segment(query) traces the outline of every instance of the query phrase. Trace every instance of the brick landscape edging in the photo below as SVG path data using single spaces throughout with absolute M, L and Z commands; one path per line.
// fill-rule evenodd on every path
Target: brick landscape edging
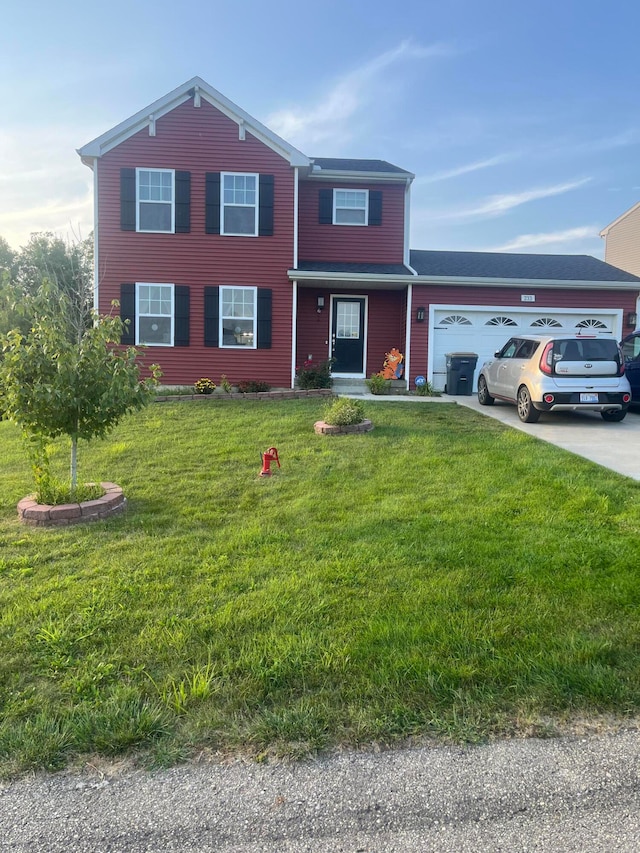
M 373 423 L 368 418 L 359 423 L 351 425 L 330 425 L 323 421 L 317 421 L 314 425 L 314 429 L 317 434 L 327 435 L 344 434 L 364 433 L 373 430 Z
M 32 526 L 60 526 L 104 519 L 123 511 L 126 507 L 127 502 L 121 487 L 113 483 L 103 481 L 100 486 L 105 490 L 105 494 L 99 498 L 83 502 L 52 506 L 38 503 L 33 494 L 22 499 L 17 506 L 18 515 L 21 522 Z
M 178 395 L 157 395 L 155 399 L 156 403 L 179 401 L 222 401 L 228 399 L 250 399 L 254 400 L 285 399 L 295 399 L 309 397 L 333 397 L 335 392 L 331 389 L 311 389 L 305 390 L 294 389 L 290 390 L 244 393 L 237 392 L 225 393 Z

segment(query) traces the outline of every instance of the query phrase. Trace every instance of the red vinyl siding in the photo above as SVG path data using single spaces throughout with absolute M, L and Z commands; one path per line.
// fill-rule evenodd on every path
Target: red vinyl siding
M 559 308 L 605 308 L 622 310 L 624 314 L 635 311 L 637 293 L 633 291 L 548 288 L 538 288 L 527 285 L 518 288 L 474 287 L 415 284 L 413 288 L 413 302 L 411 326 L 411 360 L 410 364 L 411 380 L 418 375 L 427 373 L 429 305 L 443 305 L 502 306 L 520 310 L 524 307 L 532 307 L 532 303 L 523 303 L 520 296 L 524 293 L 535 296 L 535 305 L 541 310 Z M 425 323 L 417 323 L 415 317 L 418 306 L 425 306 Z
M 290 386 L 292 289 L 286 274 L 293 261 L 293 211 L 294 173 L 288 162 L 247 132 L 245 140 L 238 140 L 238 126 L 203 99 L 201 108 L 195 108 L 190 100 L 156 121 L 156 137 L 151 137 L 145 128 L 98 160 L 99 221 L 98 225 L 100 312 L 109 313 L 113 299 L 119 299 L 119 284 L 130 282 L 172 283 L 190 286 L 190 346 L 182 348 L 148 347 L 145 360 L 159 362 L 167 384 L 189 384 L 204 376 L 218 382 L 222 372 L 234 383 L 243 379 L 261 379 L 275 386 Z M 146 234 L 120 230 L 120 169 L 124 167 L 172 168 L 191 172 L 191 232 L 183 234 Z M 236 237 L 205 234 L 205 173 L 223 171 L 260 173 L 274 175 L 274 235 L 267 237 Z M 272 288 L 273 294 L 272 349 L 250 350 L 203 347 L 203 311 L 204 287 L 232 284 Z
M 299 187 L 299 260 L 380 263 L 402 263 L 404 255 L 404 218 L 405 184 L 359 184 L 301 181 Z M 319 189 L 340 188 L 380 190 L 382 194 L 382 226 L 373 226 L 320 225 L 318 221 L 319 201 Z
M 330 324 L 331 317 L 330 306 L 330 294 L 349 296 L 368 296 L 368 321 L 366 367 L 367 376 L 382 370 L 385 355 L 393 346 L 404 352 L 405 334 L 403 323 L 403 316 L 406 300 L 406 291 L 386 291 L 361 289 L 357 291 L 333 289 L 329 291 L 305 289 L 299 289 L 298 297 L 297 348 L 296 366 L 300 366 L 311 354 L 313 362 L 321 362 L 329 357 Z M 325 297 L 325 307 L 319 314 L 317 310 L 317 297 L 321 292 Z

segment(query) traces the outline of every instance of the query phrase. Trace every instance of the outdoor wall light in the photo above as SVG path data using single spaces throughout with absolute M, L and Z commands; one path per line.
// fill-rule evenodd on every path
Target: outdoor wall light
M 425 308 L 423 307 L 418 307 L 416 310 L 416 322 L 417 322 L 421 323 L 425 321 Z
M 325 297 L 321 295 L 320 294 L 317 298 L 317 313 L 321 313 L 325 306 Z
M 632 327 L 635 328 L 637 324 L 637 313 L 635 312 L 629 312 L 627 315 L 627 325 Z

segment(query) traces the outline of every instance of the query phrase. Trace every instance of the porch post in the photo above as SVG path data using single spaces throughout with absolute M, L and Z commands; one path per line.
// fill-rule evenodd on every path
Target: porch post
M 407 284 L 407 299 L 406 322 L 405 353 L 404 364 L 405 362 L 405 377 L 407 390 L 410 390 L 410 368 L 411 336 L 412 302 L 412 284 Z
M 294 388 L 295 382 L 296 363 L 297 343 L 297 298 L 298 284 L 296 279 L 292 283 L 293 287 L 292 294 L 292 333 L 291 338 L 292 342 L 291 361 L 291 388 Z

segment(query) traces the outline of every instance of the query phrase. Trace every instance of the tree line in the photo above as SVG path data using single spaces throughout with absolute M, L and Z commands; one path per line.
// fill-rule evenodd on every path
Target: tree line
M 69 298 L 85 324 L 90 321 L 93 298 L 93 233 L 83 240 L 70 243 L 49 232 L 33 233 L 27 244 L 17 250 L 13 250 L 5 239 L 0 236 L 0 336 L 15 328 L 26 333 L 31 325 L 33 309 L 32 304 L 45 281 L 49 282 L 55 289 Z

